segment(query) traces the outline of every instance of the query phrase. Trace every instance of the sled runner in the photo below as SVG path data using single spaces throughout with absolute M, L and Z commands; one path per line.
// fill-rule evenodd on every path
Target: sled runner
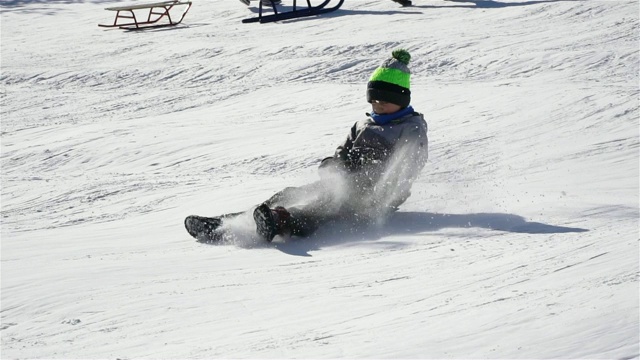
M 307 7 L 298 9 L 297 0 L 293 0 L 293 6 L 291 10 L 287 11 L 278 11 L 277 5 L 278 1 L 270 0 L 270 6 L 274 12 L 265 16 L 263 13 L 263 2 L 258 0 L 259 4 L 257 17 L 249 18 L 241 20 L 244 23 L 255 23 L 253 22 L 265 23 L 291 19 L 319 15 L 327 13 L 340 9 L 345 0 L 337 0 L 336 4 L 330 7 L 326 7 L 334 0 L 319 0 L 323 1 L 314 7 L 311 3 L 311 0 L 306 0 Z M 249 2 L 241 0 L 241 1 L 246 4 Z
M 117 12 L 113 24 L 100 24 L 97 26 L 110 28 L 117 27 L 123 29 L 141 30 L 143 29 L 174 26 L 180 24 L 192 5 L 191 1 L 172 0 L 160 2 L 117 7 L 104 8 L 105 10 Z M 176 6 L 180 7 L 187 6 L 177 21 L 172 18 L 170 12 Z M 144 13 L 144 10 L 149 10 L 146 16 L 136 16 L 135 11 L 139 11 Z M 166 18 L 169 23 L 157 23 L 161 20 Z

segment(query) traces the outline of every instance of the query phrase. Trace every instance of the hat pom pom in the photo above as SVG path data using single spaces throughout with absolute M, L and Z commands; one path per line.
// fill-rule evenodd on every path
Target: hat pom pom
M 403 49 L 397 49 L 392 52 L 392 57 L 405 64 L 406 65 L 408 65 L 411 59 L 411 55 L 410 54 L 407 50 Z

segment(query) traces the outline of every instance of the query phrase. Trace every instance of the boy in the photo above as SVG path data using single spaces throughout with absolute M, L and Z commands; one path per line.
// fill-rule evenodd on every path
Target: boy
M 322 225 L 330 221 L 344 221 L 356 224 L 371 224 L 382 222 L 410 197 L 410 188 L 427 161 L 428 153 L 427 126 L 422 114 L 415 112 L 410 105 L 410 71 L 407 66 L 411 55 L 404 49 L 392 51 L 392 58 L 388 59 L 372 74 L 367 86 L 367 100 L 373 108 L 367 119 L 357 122 L 352 128 L 347 138 L 336 150 L 334 155 L 323 160 L 319 167 L 320 181 L 300 187 L 289 187 L 277 193 L 254 210 L 253 215 L 258 235 L 269 242 L 277 235 L 292 236 L 309 236 Z M 185 220 L 185 225 L 192 236 L 210 241 L 221 237 L 215 231 L 222 224 L 222 219 L 191 216 Z

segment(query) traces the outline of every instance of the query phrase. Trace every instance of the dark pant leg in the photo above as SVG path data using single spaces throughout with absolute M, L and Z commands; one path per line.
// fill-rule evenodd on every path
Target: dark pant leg
M 323 207 L 324 204 L 315 204 L 300 208 L 293 207 L 289 209 L 291 216 L 289 220 L 289 226 L 292 236 L 296 236 L 305 237 L 309 236 L 319 229 L 323 225 L 339 217 L 339 215 L 331 211 L 333 209 L 328 209 Z
M 282 206 L 288 210 L 291 216 L 288 222 L 289 228 L 291 235 L 305 237 L 310 235 L 314 232 L 324 223 L 335 217 L 340 208 L 340 204 L 336 204 L 330 192 L 326 190 L 325 185 L 320 182 L 316 182 L 299 187 L 288 187 L 275 194 L 265 202 L 270 208 Z
M 315 202 L 317 198 L 323 196 L 323 188 L 321 182 L 316 182 L 298 187 L 287 187 L 272 196 L 263 203 L 267 204 L 270 208 L 281 206 L 286 208 L 303 204 Z

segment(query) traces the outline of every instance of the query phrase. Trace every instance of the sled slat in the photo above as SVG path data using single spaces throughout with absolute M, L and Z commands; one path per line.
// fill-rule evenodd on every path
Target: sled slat
M 191 1 L 174 0 L 167 1 L 126 6 L 104 8 L 106 10 L 116 12 L 115 18 L 113 24 L 99 24 L 100 27 L 139 30 L 150 28 L 173 26 L 180 24 L 192 5 Z M 186 6 L 180 18 L 176 22 L 172 18 L 170 12 L 174 6 Z M 134 10 L 144 10 L 148 8 L 148 13 L 146 17 L 137 17 Z M 157 22 L 166 18 L 168 22 L 163 24 Z

